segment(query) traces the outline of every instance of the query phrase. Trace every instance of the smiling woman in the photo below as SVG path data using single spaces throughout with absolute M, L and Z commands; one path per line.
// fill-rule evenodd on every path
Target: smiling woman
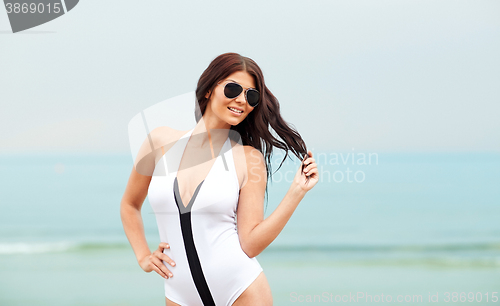
M 208 92 L 204 97 L 209 100 L 215 90 L 216 95 L 212 97 L 214 100 L 209 111 L 216 112 L 215 108 L 219 106 L 229 110 L 230 114 L 239 118 L 231 123 L 228 121 L 226 125 L 218 127 L 228 129 L 232 126 L 236 126 L 247 117 L 250 112 L 258 105 L 259 99 L 259 92 L 253 87 L 255 87 L 253 78 L 246 72 L 242 71 L 237 71 L 221 82 L 218 83 L 216 88 Z M 248 98 L 250 100 L 247 104 Z
M 125 232 L 133 248 L 140 266 L 147 272 L 155 271 L 165 279 L 166 305 L 272 305 L 272 294 L 262 268 L 256 258 L 280 233 L 303 197 L 318 182 L 318 173 L 315 161 L 298 132 L 287 125 L 280 115 L 278 102 L 265 85 L 261 70 L 253 60 L 235 53 L 225 53 L 214 59 L 201 76 L 196 91 L 198 107 L 195 112 L 197 125 L 189 131 L 176 131 L 167 127 L 155 129 L 144 143 L 138 156 L 150 156 L 134 164 L 121 205 L 121 214 Z M 284 149 L 286 153 L 284 160 L 290 151 L 303 161 L 287 193 L 275 211 L 264 220 L 264 201 L 270 169 L 270 157 L 273 146 Z M 156 215 L 161 241 L 157 250 L 151 252 L 147 246 L 140 212 L 146 193 Z M 269 127 L 273 129 L 282 140 L 272 137 Z M 151 155 L 151 143 L 155 149 Z

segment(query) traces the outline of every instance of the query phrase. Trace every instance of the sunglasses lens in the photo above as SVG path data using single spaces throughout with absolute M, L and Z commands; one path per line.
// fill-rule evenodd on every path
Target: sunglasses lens
M 256 90 L 248 90 L 247 95 L 247 100 L 249 105 L 253 107 L 254 107 L 258 104 L 259 100 L 259 92 Z
M 227 98 L 232 99 L 240 95 L 243 89 L 239 84 L 233 83 L 227 83 L 224 89 L 224 93 Z

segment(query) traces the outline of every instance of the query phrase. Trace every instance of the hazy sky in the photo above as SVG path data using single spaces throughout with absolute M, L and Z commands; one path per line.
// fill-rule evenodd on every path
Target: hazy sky
M 310 148 L 340 151 L 352 150 L 381 151 L 500 151 L 500 1 L 197 1 L 111 1 L 83 0 L 66 15 L 25 32 L 11 34 L 5 9 L 0 7 L 0 152 L 52 151 L 129 152 L 127 124 L 138 112 L 159 102 L 194 90 L 200 74 L 217 55 L 227 52 L 237 52 L 253 59 L 262 67 L 267 85 L 279 100 L 284 118 L 298 129 Z

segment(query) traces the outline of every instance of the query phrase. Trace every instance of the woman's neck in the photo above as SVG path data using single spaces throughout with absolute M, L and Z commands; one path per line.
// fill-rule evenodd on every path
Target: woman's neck
M 230 125 L 225 122 L 220 122 L 220 120 L 209 120 L 212 118 L 206 118 L 204 115 L 198 122 L 194 129 L 192 134 L 196 136 L 193 145 L 198 148 L 202 149 L 210 147 L 214 158 L 214 150 L 218 152 L 226 140 L 228 136 L 231 125 Z

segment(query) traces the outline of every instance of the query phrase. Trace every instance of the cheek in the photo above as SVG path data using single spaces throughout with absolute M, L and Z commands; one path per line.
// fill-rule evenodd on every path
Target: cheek
M 217 114 L 217 116 L 223 118 L 221 117 L 231 116 L 231 114 L 227 113 L 230 111 L 227 109 L 227 105 L 221 102 L 217 102 L 213 104 L 212 105 L 212 109 L 213 113 Z
M 214 100 L 211 104 L 212 111 L 219 113 L 224 111 L 226 107 L 221 101 Z
M 244 113 L 242 117 L 241 115 L 241 120 L 243 121 L 244 120 L 249 116 L 250 112 L 251 111 L 248 111 Z

